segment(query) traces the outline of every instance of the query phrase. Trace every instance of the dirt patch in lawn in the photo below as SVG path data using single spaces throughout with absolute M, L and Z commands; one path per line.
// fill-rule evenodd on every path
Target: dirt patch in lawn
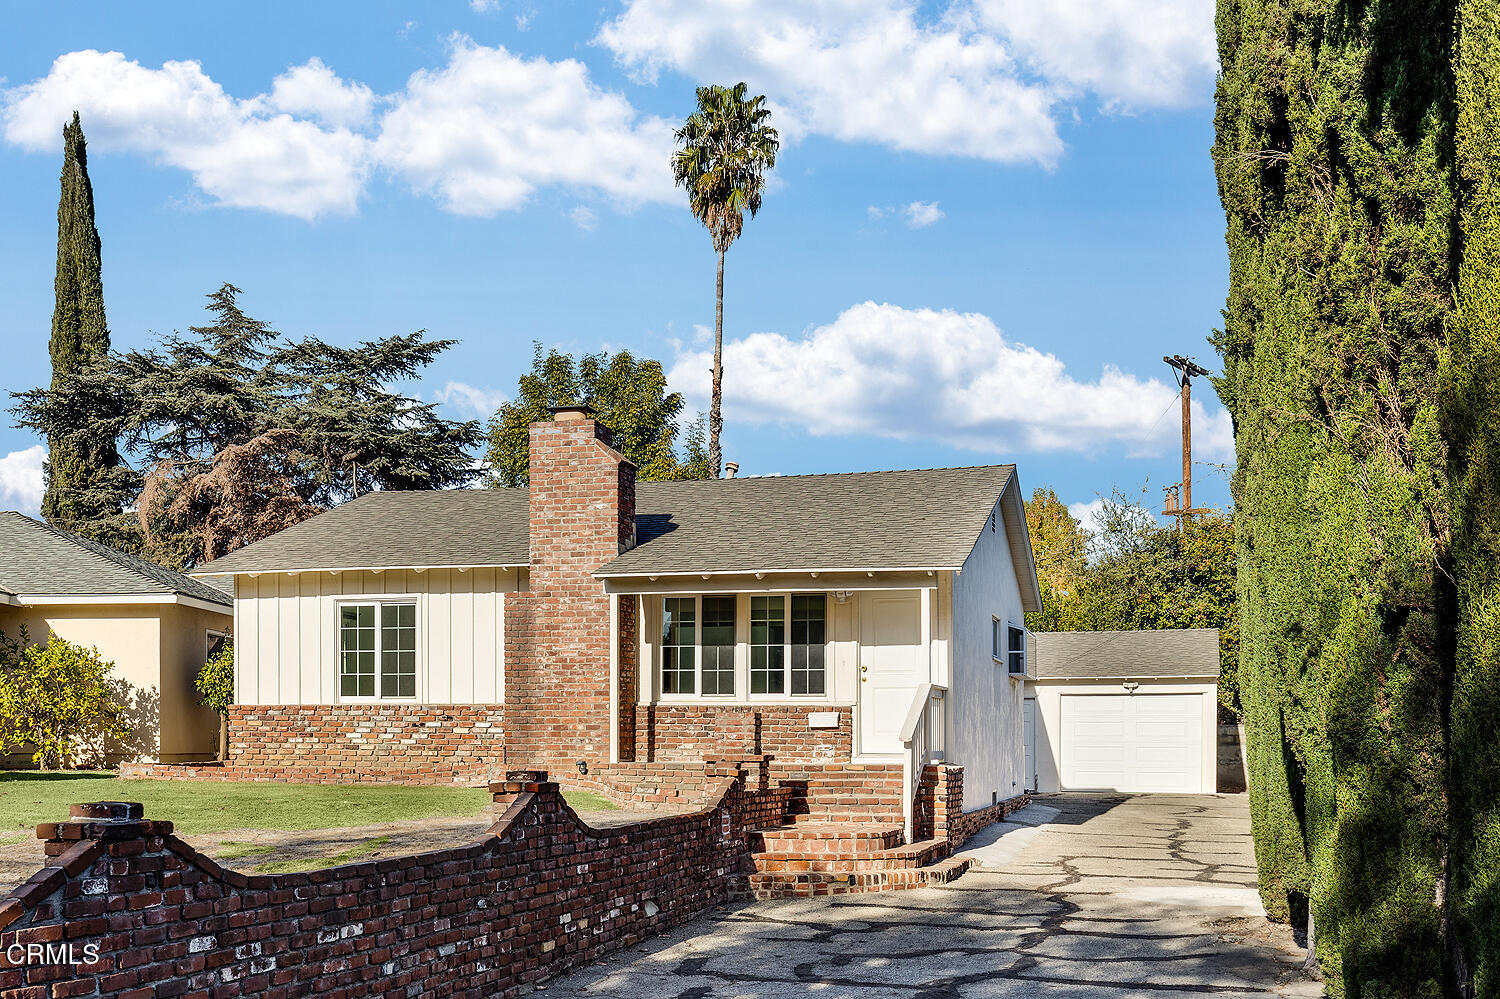
M 225 867 L 247 873 L 272 873 L 310 869 L 396 857 L 466 845 L 481 837 L 494 821 L 495 815 L 488 809 L 479 815 L 465 818 L 435 817 L 358 826 L 308 830 L 239 829 L 182 836 L 184 840 Z M 5 896 L 45 864 L 41 841 L 34 838 L 0 838 L 0 898 Z M 579 811 L 580 819 L 596 828 L 609 828 L 673 813 L 662 810 L 650 811 L 615 809 L 607 811 Z

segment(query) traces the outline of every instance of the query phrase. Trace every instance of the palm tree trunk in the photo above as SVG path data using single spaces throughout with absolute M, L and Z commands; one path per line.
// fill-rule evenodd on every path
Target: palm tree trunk
M 716 321 L 711 403 L 709 418 L 709 462 L 714 479 L 720 477 L 722 461 L 720 434 L 722 427 L 722 361 L 724 264 L 725 252 L 721 248 L 718 252 L 716 293 Z

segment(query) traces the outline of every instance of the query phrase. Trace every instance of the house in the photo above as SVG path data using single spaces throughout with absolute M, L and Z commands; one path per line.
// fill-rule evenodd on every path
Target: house
M 33 642 L 45 642 L 51 633 L 81 646 L 97 648 L 102 657 L 113 662 L 133 735 L 110 754 L 112 760 L 192 761 L 214 758 L 218 747 L 218 716 L 199 703 L 194 681 L 205 660 L 232 631 L 232 598 L 221 589 L 11 511 L 0 512 L 0 631 L 14 641 L 24 627 Z M 15 765 L 29 761 L 29 754 L 20 754 L 6 762 Z
M 1027 681 L 1024 705 L 1027 787 L 1041 791 L 1111 790 L 1126 792 L 1214 793 L 1218 768 L 1217 682 L 1221 671 L 1218 629 L 1156 630 L 1042 633 L 1030 635 L 1032 676 Z
M 988 806 L 1022 792 L 1022 676 L 1008 667 L 1010 645 L 1025 653 L 1024 614 L 1041 604 L 1014 466 L 642 483 L 587 407 L 563 407 L 530 429 L 530 488 L 369 494 L 199 568 L 198 574 L 232 580 L 236 620 L 236 703 L 231 712 L 230 764 L 248 773 L 288 779 L 475 780 L 505 768 L 532 766 L 625 795 L 702 768 L 704 759 L 770 755 L 774 779 L 796 785 L 808 810 L 829 819 L 901 819 L 922 765 L 936 759 L 964 765 L 966 807 Z

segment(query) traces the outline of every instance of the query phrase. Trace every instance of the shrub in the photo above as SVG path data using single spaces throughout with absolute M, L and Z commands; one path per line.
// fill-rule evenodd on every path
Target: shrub
M 0 753 L 28 743 L 37 747 L 33 758 L 44 770 L 71 767 L 85 750 L 101 749 L 104 740 L 128 738 L 131 729 L 121 721 L 123 710 L 116 700 L 110 676 L 114 664 L 101 658 L 96 649 L 84 648 L 52 635 L 45 646 L 20 647 L 21 642 L 7 643 L 5 668 L 0 671 Z
M 217 712 L 220 717 L 219 757 L 222 761 L 227 755 L 227 712 L 234 695 L 234 656 L 232 640 L 223 642 L 218 651 L 200 669 L 195 682 L 200 702 Z

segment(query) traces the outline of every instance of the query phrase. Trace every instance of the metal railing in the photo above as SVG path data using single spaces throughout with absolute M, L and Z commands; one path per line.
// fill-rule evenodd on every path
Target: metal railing
M 916 691 L 901 730 L 901 740 L 903 748 L 903 821 L 906 842 L 913 842 L 916 802 L 923 770 L 928 763 L 942 761 L 945 750 L 945 701 L 946 687 L 924 682 Z

